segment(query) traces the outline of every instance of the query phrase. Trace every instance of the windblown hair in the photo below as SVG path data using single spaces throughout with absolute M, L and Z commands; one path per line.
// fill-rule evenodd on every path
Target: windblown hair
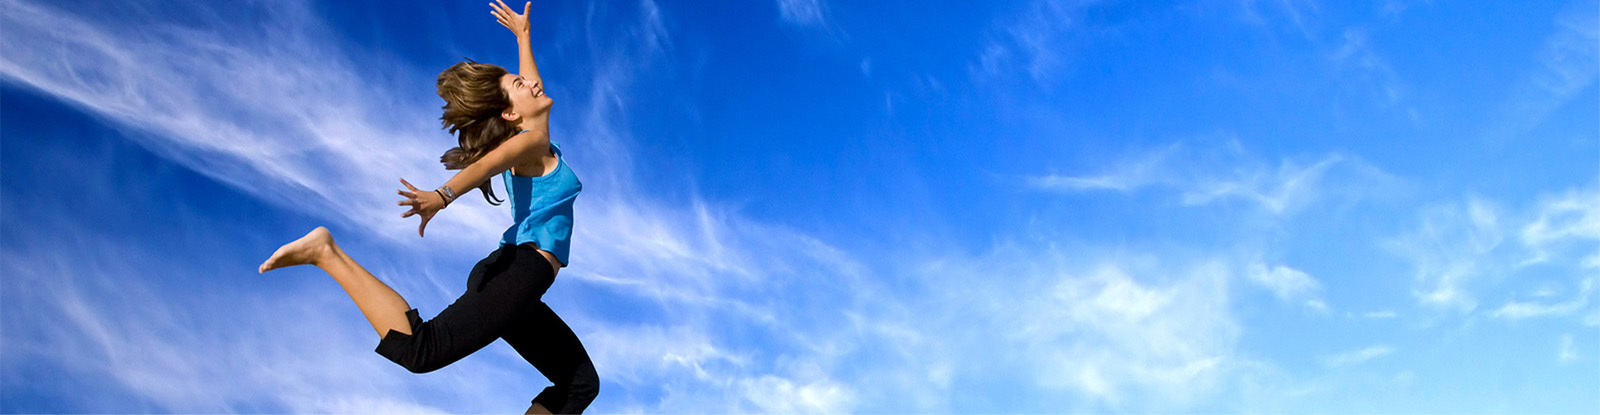
M 500 66 L 475 62 L 468 60 L 453 65 L 440 73 L 437 79 L 437 93 L 445 102 L 441 118 L 442 126 L 458 138 L 459 146 L 450 149 L 443 154 L 440 160 L 448 170 L 458 170 L 467 167 L 492 151 L 518 131 L 517 126 L 501 117 L 502 112 L 511 106 L 510 96 L 501 88 L 500 79 L 509 72 Z M 476 186 L 491 205 L 498 205 L 503 201 L 494 196 L 489 179 Z

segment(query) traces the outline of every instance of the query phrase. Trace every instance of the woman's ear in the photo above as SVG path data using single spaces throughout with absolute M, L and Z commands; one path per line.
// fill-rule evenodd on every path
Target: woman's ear
M 502 118 L 508 121 L 512 122 L 516 122 L 520 119 L 520 115 L 513 111 L 508 110 L 501 113 Z

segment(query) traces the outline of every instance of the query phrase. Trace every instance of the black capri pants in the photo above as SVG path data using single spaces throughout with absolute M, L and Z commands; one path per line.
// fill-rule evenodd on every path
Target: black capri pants
M 415 373 L 425 373 L 444 367 L 486 346 L 498 338 L 503 339 L 553 383 L 532 400 L 557 414 L 582 412 L 598 394 L 598 377 L 590 358 L 576 335 L 541 299 L 554 280 L 552 266 L 531 243 L 517 246 L 504 245 L 476 264 L 468 278 L 467 291 L 430 321 L 421 321 L 415 308 L 406 312 L 413 334 L 408 335 L 391 330 L 379 342 L 376 352 Z

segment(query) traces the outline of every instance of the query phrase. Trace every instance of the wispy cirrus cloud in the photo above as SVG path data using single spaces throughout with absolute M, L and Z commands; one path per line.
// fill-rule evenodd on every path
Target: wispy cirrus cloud
M 1491 292 L 1490 288 L 1516 282 L 1511 278 L 1532 267 L 1541 267 L 1539 283 L 1568 288 L 1574 298 L 1561 302 L 1520 299 L 1512 299 L 1489 314 L 1495 317 L 1514 320 L 1551 315 L 1568 315 L 1585 307 L 1594 290 L 1595 278 L 1587 273 L 1597 268 L 1595 248 L 1600 247 L 1599 193 L 1591 185 L 1543 196 L 1532 207 L 1513 210 L 1487 198 L 1471 196 L 1463 203 L 1436 204 L 1422 209 L 1419 222 L 1403 234 L 1383 242 L 1391 251 L 1409 260 L 1413 268 L 1414 294 L 1420 303 L 1436 308 L 1466 312 L 1475 310 L 1482 297 Z
M 31 41 L 5 43 L 0 58 L 0 76 L 110 119 L 147 147 L 222 182 L 231 184 L 283 208 L 322 216 L 408 241 L 401 229 L 394 194 L 375 189 L 401 188 L 395 176 L 411 176 L 414 182 L 441 182 L 446 173 L 433 161 L 449 141 L 429 120 L 437 118 L 425 105 L 376 107 L 362 102 L 393 102 L 402 99 L 362 75 L 350 52 L 317 38 L 330 36 L 302 3 L 283 3 L 263 12 L 262 23 L 222 37 L 211 34 L 221 28 L 199 28 L 91 18 L 28 2 L 8 4 L 3 27 L 7 37 Z M 475 206 L 461 206 L 454 215 L 441 216 L 438 228 L 468 228 L 487 233 L 508 216 L 502 212 Z M 448 232 L 435 232 L 438 238 L 464 243 L 482 240 Z M 192 4 L 194 10 L 209 10 L 211 6 Z
M 1318 7 L 1312 0 L 1283 0 L 1271 1 L 1265 6 L 1258 5 L 1263 1 L 1255 0 L 1243 0 L 1236 2 L 1242 20 L 1256 25 L 1266 25 L 1274 21 L 1285 21 L 1293 23 L 1295 29 L 1303 36 L 1315 40 L 1318 36 L 1319 21 L 1313 18 L 1315 13 L 1320 12 Z
M 1569 364 L 1583 359 L 1578 353 L 1572 334 L 1571 334 L 1561 336 L 1560 343 L 1557 353 L 1557 360 L 1564 364 Z
M 1149 276 L 1134 276 L 1119 266 L 1109 265 L 1082 275 L 1062 275 L 1047 292 L 1047 296 L 1033 300 L 1038 314 L 1025 320 L 1011 333 L 1040 363 L 1036 378 L 1043 386 L 1069 388 L 1116 407 L 1127 404 L 1128 395 L 1144 391 L 1158 392 L 1174 399 L 1190 399 L 1235 363 L 1232 349 L 1240 327 L 1225 310 L 1227 271 L 1211 264 L 1199 264 L 1180 280 L 1169 282 L 1148 281 Z M 1196 392 L 1184 391 L 1179 385 L 1202 386 Z
M 1103 245 L 1013 240 L 972 255 L 941 255 L 926 257 L 908 275 L 909 291 L 921 298 L 904 300 L 910 314 L 901 318 L 880 318 L 879 322 L 905 328 L 901 341 L 911 344 L 905 367 L 928 368 L 908 375 L 925 378 L 929 388 L 949 387 L 949 394 L 971 387 L 976 395 L 1015 396 L 1036 410 L 1072 408 L 1083 411 L 1153 411 L 1182 407 L 1239 392 L 1241 379 L 1258 373 L 1262 365 L 1238 351 L 1242 326 L 1232 310 L 1235 283 L 1244 279 L 1242 267 L 1225 254 L 1175 258 L 1158 252 L 1130 251 Z M 979 334 L 954 335 L 968 327 L 988 327 Z M 1016 376 L 1022 376 L 1023 385 L 1011 384 Z M 998 356 L 983 351 L 1008 350 Z M 918 341 L 933 341 L 923 348 Z
M 1409 233 L 1386 243 L 1392 250 L 1410 259 L 1414 265 L 1415 296 L 1420 302 L 1429 306 L 1466 312 L 1476 308 L 1478 302 L 1469 285 L 1488 274 L 1488 269 L 1501 265 L 1488 257 L 1500 247 L 1505 237 L 1500 224 L 1502 213 L 1493 203 L 1481 198 L 1471 198 L 1464 204 L 1450 204 L 1430 207 L 1423 210 L 1421 223 Z
M 1260 261 L 1249 265 L 1245 273 L 1247 279 L 1270 290 L 1279 300 L 1299 302 L 1309 307 L 1322 311 L 1328 311 L 1326 303 L 1321 299 L 1318 293 L 1322 287 L 1318 281 L 1303 271 L 1281 265 L 1268 266 Z
M 1330 368 L 1338 368 L 1360 364 L 1392 354 L 1396 351 L 1391 347 L 1384 345 L 1375 345 L 1334 355 L 1324 357 L 1323 360 L 1324 365 Z
M 1187 205 L 1206 205 L 1220 200 L 1239 199 L 1255 203 L 1266 210 L 1275 214 L 1282 214 L 1299 209 L 1319 196 L 1319 182 L 1330 167 L 1344 161 L 1344 157 L 1333 153 L 1307 166 L 1290 160 L 1283 160 L 1274 171 L 1260 170 L 1242 173 L 1236 176 L 1191 183 L 1183 192 L 1183 202 Z
M 1362 313 L 1361 316 L 1366 318 L 1373 319 L 1392 319 L 1398 317 L 1397 313 L 1391 310 L 1384 310 L 1380 311 L 1377 311 Z
M 1026 177 L 1025 182 L 1029 187 L 1038 190 L 1070 193 L 1096 191 L 1102 190 L 1106 191 L 1131 192 L 1147 186 L 1166 184 L 1173 179 L 1170 166 L 1173 155 L 1184 148 L 1179 144 L 1172 144 L 1119 162 L 1107 172 L 1079 176 L 1049 175 Z
M 1360 28 L 1353 28 L 1343 31 L 1343 41 L 1330 57 L 1340 67 L 1352 73 L 1356 81 L 1351 85 L 1369 85 L 1375 89 L 1376 100 L 1383 108 L 1392 108 L 1400 104 L 1405 97 L 1408 88 L 1389 62 L 1370 43 L 1368 31 Z
M 976 79 L 990 82 L 1009 78 L 1017 73 L 1025 74 L 1037 85 L 1050 88 L 1070 71 L 1073 50 L 1082 41 L 1081 37 L 1085 35 L 1082 18 L 1082 12 L 1098 1 L 1037 0 L 1028 3 L 1023 9 L 997 23 L 970 70 Z
M 1536 218 L 1522 227 L 1518 233 L 1521 242 L 1530 248 L 1532 255 L 1522 265 L 1536 264 L 1550 261 L 1555 257 L 1574 249 L 1589 246 L 1600 239 L 1600 188 L 1572 189 L 1558 195 L 1545 197 L 1537 208 Z M 1600 252 L 1591 251 L 1581 259 L 1581 266 L 1600 270 Z
M 1096 191 L 1113 191 L 1130 193 L 1151 189 L 1168 192 L 1183 206 L 1204 206 L 1232 202 L 1242 202 L 1273 215 L 1290 215 L 1313 203 L 1335 198 L 1346 202 L 1360 200 L 1372 193 L 1386 192 L 1398 184 L 1398 180 L 1381 170 L 1359 159 L 1338 153 L 1325 154 L 1309 162 L 1285 157 L 1274 166 L 1245 150 L 1236 140 L 1218 145 L 1204 145 L 1180 142 L 1145 151 L 1141 154 L 1113 160 L 1104 172 L 1079 175 L 1045 175 L 1025 177 L 1024 182 L 1032 190 L 1072 194 Z
M 1569 1 L 1560 14 L 1554 17 L 1555 30 L 1544 39 L 1526 76 L 1515 85 L 1502 113 L 1507 114 L 1506 121 L 1495 133 L 1502 139 L 1522 134 L 1544 122 L 1552 113 L 1590 88 L 1600 77 L 1600 72 L 1595 69 L 1600 63 L 1600 21 L 1593 13 L 1598 4 L 1591 0 Z
M 1512 301 L 1505 304 L 1490 314 L 1495 317 L 1516 320 L 1536 317 L 1569 315 L 1581 309 L 1586 305 L 1588 293 L 1592 292 L 1592 283 L 1586 285 L 1580 297 L 1567 302 L 1555 303 Z
M 515 386 L 524 382 L 519 373 L 504 369 L 507 355 L 463 362 L 451 370 L 439 371 L 426 381 L 462 385 L 460 391 L 426 400 L 414 399 L 420 380 L 369 352 L 376 339 L 355 314 L 341 313 L 350 301 L 338 290 L 296 293 L 292 298 L 274 297 L 283 292 L 269 289 L 251 295 L 216 287 L 238 283 L 238 270 L 227 269 L 231 261 L 175 261 L 172 256 L 238 240 L 221 236 L 206 237 L 176 230 L 162 247 L 139 246 L 95 235 L 90 225 L 32 212 L 37 206 L 12 204 L 8 214 L 28 214 L 31 224 L 8 223 L 7 238 L 30 243 L 5 245 L 0 271 L 4 273 L 3 322 L 8 334 L 0 343 L 8 398 L 17 388 L 33 388 L 44 396 L 72 397 L 69 408 L 87 412 L 119 412 L 138 406 L 147 411 L 190 413 L 243 412 L 347 412 L 446 413 L 459 410 L 504 411 L 519 401 L 488 397 L 518 394 Z M 211 231 L 248 229 L 242 226 L 214 223 L 212 218 L 190 217 L 180 208 L 167 213 Z M 18 368 L 45 372 L 19 379 Z M 94 396 L 81 396 L 82 386 L 99 390 Z M 234 256 L 212 250 L 211 257 Z M 103 188 L 87 194 L 105 197 Z M 84 256 L 83 252 L 117 253 Z
M 824 0 L 776 0 L 781 20 L 787 23 L 802 26 L 826 26 L 828 9 Z

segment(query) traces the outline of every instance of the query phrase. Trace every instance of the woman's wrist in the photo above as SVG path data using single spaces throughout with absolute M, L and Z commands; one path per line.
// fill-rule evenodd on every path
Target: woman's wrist
M 448 186 L 442 186 L 434 191 L 440 197 L 446 207 L 458 196 L 454 190 Z

